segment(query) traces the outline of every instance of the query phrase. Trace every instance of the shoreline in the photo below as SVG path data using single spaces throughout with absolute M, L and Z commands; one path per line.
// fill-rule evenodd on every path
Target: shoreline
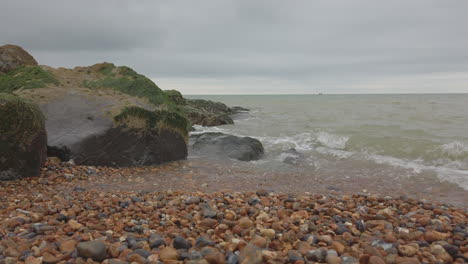
M 466 237 L 467 214 L 466 209 L 405 197 L 394 198 L 381 195 L 356 193 L 348 195 L 335 192 L 328 195 L 315 193 L 303 194 L 261 190 L 235 190 L 211 192 L 210 186 L 196 186 L 200 190 L 192 189 L 160 191 L 138 188 L 145 185 L 143 175 L 148 175 L 148 171 L 160 170 L 161 174 L 170 167 L 179 165 L 172 163 L 156 167 L 136 168 L 99 168 L 62 163 L 49 159 L 47 166 L 43 168 L 41 177 L 5 182 L 0 182 L 0 217 L 2 221 L 0 232 L 0 255 L 5 263 L 85 263 L 88 257 L 94 259 L 94 263 L 194 263 L 242 263 L 311 263 L 315 262 L 332 263 L 415 263 L 441 261 L 445 263 L 466 261 L 468 256 Z M 125 187 L 123 180 L 131 184 L 121 190 L 108 188 L 117 185 Z

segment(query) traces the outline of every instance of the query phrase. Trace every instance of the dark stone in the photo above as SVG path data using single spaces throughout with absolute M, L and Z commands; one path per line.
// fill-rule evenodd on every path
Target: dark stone
M 106 253 L 107 251 L 105 243 L 101 241 L 89 241 L 87 242 L 82 242 L 77 245 L 77 247 L 78 255 L 84 259 L 91 258 L 96 261 L 101 261 L 105 259 L 106 257 Z
M 283 152 L 282 151 L 282 155 L 286 157 L 283 160 L 284 163 L 292 165 L 296 165 L 300 163 L 304 159 L 304 155 L 298 152 L 295 148 L 292 148 L 288 150 Z
M 304 259 L 300 253 L 296 251 L 292 250 L 289 250 L 288 253 L 288 261 L 291 263 L 295 263 L 297 261 L 303 261 Z
M 202 236 L 202 237 L 197 238 L 196 243 L 196 247 L 201 248 L 207 246 L 214 246 L 215 244 L 214 242 Z
M 189 259 L 192 260 L 198 260 L 203 258 L 202 254 L 198 251 L 194 250 L 192 250 L 188 252 L 189 256 Z
M 162 129 L 154 130 L 150 133 L 141 133 L 136 129 L 126 129 L 119 127 L 108 129 L 104 134 L 95 136 L 89 137 L 80 142 L 73 150 L 73 157 L 76 163 L 86 165 L 119 167 L 126 166 L 141 166 L 152 165 L 186 158 L 187 154 L 187 147 L 184 138 L 180 135 L 166 129 Z
M 69 217 L 62 214 L 59 214 L 56 219 L 57 221 L 62 222 L 66 222 L 70 219 Z
M 16 96 L 7 94 L 0 93 L 0 180 L 11 180 L 26 177 L 39 176 L 41 167 L 43 166 L 47 157 L 47 138 L 43 115 L 37 106 Z
M 71 150 L 66 146 L 47 146 L 47 156 L 50 157 L 56 157 L 65 162 L 69 161 L 71 158 Z
M 152 253 L 144 249 L 138 248 L 140 249 L 135 249 L 133 252 L 141 256 L 146 259 L 147 258 L 151 255 L 152 255 Z
M 443 247 L 447 252 L 449 254 L 453 257 L 456 257 L 458 255 L 459 251 L 459 249 L 455 246 L 448 244 L 444 244 Z
M 191 136 L 191 140 L 193 141 L 192 150 L 193 154 L 197 155 L 213 157 L 214 158 L 229 158 L 244 161 L 258 160 L 263 156 L 264 152 L 263 145 L 256 139 L 248 137 L 239 137 L 231 135 L 227 135 L 222 133 L 215 133 L 211 132 Z
M 185 249 L 187 250 L 191 248 L 191 246 L 185 238 L 181 236 L 176 236 L 173 241 L 173 247 L 176 249 Z
M 200 207 L 202 207 L 202 215 L 206 218 L 216 218 L 217 214 L 217 212 L 212 209 L 208 204 L 201 204 Z
M 236 114 L 241 113 L 249 112 L 250 110 L 246 108 L 238 106 L 233 106 L 231 107 L 230 107 L 232 114 Z
M 319 262 L 324 262 L 325 259 L 327 255 L 327 251 L 325 250 L 320 249 L 317 249 L 313 250 L 309 250 L 305 255 L 306 259 L 310 261 Z
M 336 234 L 341 235 L 346 232 L 350 232 L 348 228 L 347 228 L 342 224 L 343 225 L 338 225 L 338 227 L 335 231 Z
M 149 237 L 149 242 L 151 249 L 158 248 L 161 246 L 166 246 L 166 243 L 164 239 L 159 235 L 155 234 L 151 234 L 150 239 Z
M 253 197 L 249 199 L 248 202 L 249 205 L 253 206 L 260 203 L 260 201 L 257 197 Z
M 237 264 L 239 263 L 239 259 L 238 255 L 237 255 L 233 253 L 231 253 L 227 258 L 227 259 L 226 263 L 229 264 Z
M 356 223 L 356 225 L 357 229 L 361 232 L 364 232 L 365 230 L 365 226 L 363 221 L 362 220 L 358 220 Z
M 140 197 L 132 196 L 134 197 L 131 197 L 132 202 L 137 203 L 145 202 L 144 201 L 144 199 Z

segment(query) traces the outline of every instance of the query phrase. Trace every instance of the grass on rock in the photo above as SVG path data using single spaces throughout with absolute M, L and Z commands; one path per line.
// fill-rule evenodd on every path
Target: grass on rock
M 0 92 L 7 93 L 11 93 L 17 90 L 22 89 L 28 89 L 41 88 L 47 86 L 47 84 L 53 84 L 58 85 L 59 83 L 53 76 L 52 74 L 38 66 L 23 66 L 5 74 L 0 75 Z

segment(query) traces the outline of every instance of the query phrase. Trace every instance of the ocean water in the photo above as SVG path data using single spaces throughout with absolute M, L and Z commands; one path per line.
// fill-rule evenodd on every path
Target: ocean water
M 199 95 L 186 96 L 190 98 L 199 98 L 223 102 L 229 106 L 241 106 L 251 110 L 247 113 L 242 113 L 234 116 L 235 125 L 226 125 L 215 127 L 206 127 L 196 126 L 196 133 L 215 131 L 241 136 L 249 136 L 260 140 L 265 147 L 265 155 L 261 160 L 252 162 L 247 165 L 236 165 L 275 171 L 298 171 L 312 175 L 333 175 L 337 177 L 353 178 L 365 175 L 369 181 L 387 179 L 411 178 L 417 181 L 431 181 L 434 186 L 440 183 L 449 183 L 468 191 L 468 94 L 446 94 L 408 95 L 403 95 Z M 296 159 L 295 164 L 288 164 L 283 161 L 290 156 Z M 288 153 L 291 148 L 295 149 L 299 155 Z

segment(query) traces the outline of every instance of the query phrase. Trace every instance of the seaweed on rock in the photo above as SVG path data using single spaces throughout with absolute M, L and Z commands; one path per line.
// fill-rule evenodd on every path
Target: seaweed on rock
M 120 114 L 114 117 L 115 122 L 119 125 L 126 126 L 132 128 L 164 129 L 171 130 L 179 134 L 187 141 L 188 139 L 187 123 L 187 119 L 176 112 L 163 110 L 159 110 L 151 111 L 135 106 L 131 106 L 123 109 Z

